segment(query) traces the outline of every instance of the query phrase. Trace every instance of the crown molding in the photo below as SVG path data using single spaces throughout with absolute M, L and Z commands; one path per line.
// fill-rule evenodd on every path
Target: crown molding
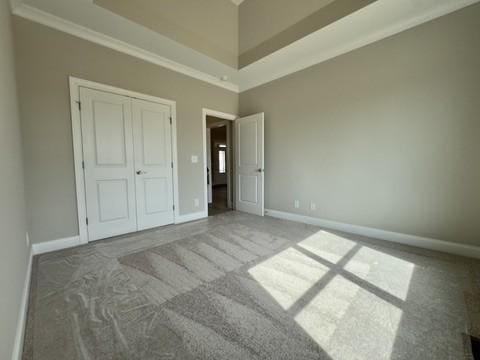
M 255 62 L 239 70 L 233 69 L 217 63 L 211 59 L 177 43 L 173 44 L 167 43 L 164 37 L 152 38 L 148 31 L 122 19 L 114 17 L 109 13 L 103 13 L 95 20 L 104 24 L 116 20 L 115 28 L 125 27 L 123 32 L 115 33 L 115 37 L 104 33 L 105 28 L 90 29 L 93 23 L 85 22 L 82 17 L 74 17 L 74 21 L 52 14 L 57 13 L 59 1 L 29 0 L 41 4 L 57 4 L 50 7 L 48 12 L 24 3 L 20 0 L 11 0 L 12 12 L 16 15 L 109 48 L 225 89 L 237 93 L 249 90 L 370 44 L 480 1 L 480 0 L 421 0 L 379 0 Z M 138 42 L 139 38 L 149 39 L 150 45 L 156 39 L 161 42 L 149 50 L 145 49 L 149 44 Z M 80 3 L 74 2 L 69 6 L 81 6 L 92 5 L 92 0 L 84 0 Z M 98 9 L 89 8 L 82 16 L 93 16 Z M 222 74 L 226 72 L 231 80 L 224 81 L 219 77 L 211 74 Z M 128 38 L 129 31 L 135 32 L 136 37 Z M 67 15 L 70 19 L 76 8 Z M 63 10 L 69 7 L 64 4 Z
M 22 0 L 9 0 L 10 8 L 12 13 L 13 13 L 14 9 L 18 7 L 22 2 Z
M 409 29 L 478 2 L 480 0 L 425 0 L 421 2 L 417 0 L 378 0 L 364 8 L 277 51 L 241 69 L 239 78 L 240 92 L 246 91 L 328 60 Z
M 154 64 L 191 77 L 217 86 L 237 93 L 239 92 L 239 88 L 237 84 L 222 80 L 214 76 L 172 60 L 152 52 L 130 44 L 126 42 L 98 32 L 64 19 L 52 14 L 23 3 L 18 5 L 12 9 L 14 15 L 30 20 L 55 29 L 98 44 Z

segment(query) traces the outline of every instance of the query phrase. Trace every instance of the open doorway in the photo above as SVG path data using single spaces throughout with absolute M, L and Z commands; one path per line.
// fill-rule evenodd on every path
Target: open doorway
M 231 121 L 214 116 L 206 115 L 206 122 L 207 172 L 208 208 L 208 215 L 213 216 L 232 210 L 232 168 L 231 164 L 232 154 L 232 148 L 231 133 L 232 135 Z

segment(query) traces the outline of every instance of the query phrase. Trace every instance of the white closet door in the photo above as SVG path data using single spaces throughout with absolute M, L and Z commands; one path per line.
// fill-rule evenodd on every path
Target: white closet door
M 84 169 L 88 223 L 88 233 L 90 241 L 135 231 L 137 230 L 135 195 L 135 188 L 132 127 L 131 108 L 131 98 L 86 88 L 80 88 L 80 99 L 82 106 L 81 116 L 84 160 Z
M 237 147 L 236 158 L 237 189 L 236 206 L 237 210 L 263 216 L 264 214 L 264 114 L 262 113 L 235 120 L 236 145 Z
M 132 104 L 135 158 L 136 195 L 138 230 L 142 230 L 173 223 L 174 219 L 173 200 L 173 172 L 171 134 L 171 106 L 133 99 Z

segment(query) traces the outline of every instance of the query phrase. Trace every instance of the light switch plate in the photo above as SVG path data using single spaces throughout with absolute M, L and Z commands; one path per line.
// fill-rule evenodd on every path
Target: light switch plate
M 200 199 L 196 198 L 194 200 L 194 205 L 195 207 L 199 207 L 199 200 Z
M 192 155 L 191 158 L 191 162 L 194 163 L 198 163 L 198 156 L 194 155 Z

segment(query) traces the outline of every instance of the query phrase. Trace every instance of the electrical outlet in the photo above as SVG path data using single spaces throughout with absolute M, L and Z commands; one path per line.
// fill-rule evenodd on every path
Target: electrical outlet
M 313 202 L 311 202 L 310 206 L 310 210 L 313 211 L 317 210 L 316 209 L 316 204 Z
M 191 158 L 191 162 L 194 163 L 198 163 L 198 156 L 194 155 L 192 155 Z
M 199 200 L 200 199 L 196 198 L 194 200 L 194 205 L 195 207 L 199 207 Z
M 300 201 L 299 200 L 295 200 L 294 203 L 294 207 L 298 209 L 299 207 L 300 209 Z

